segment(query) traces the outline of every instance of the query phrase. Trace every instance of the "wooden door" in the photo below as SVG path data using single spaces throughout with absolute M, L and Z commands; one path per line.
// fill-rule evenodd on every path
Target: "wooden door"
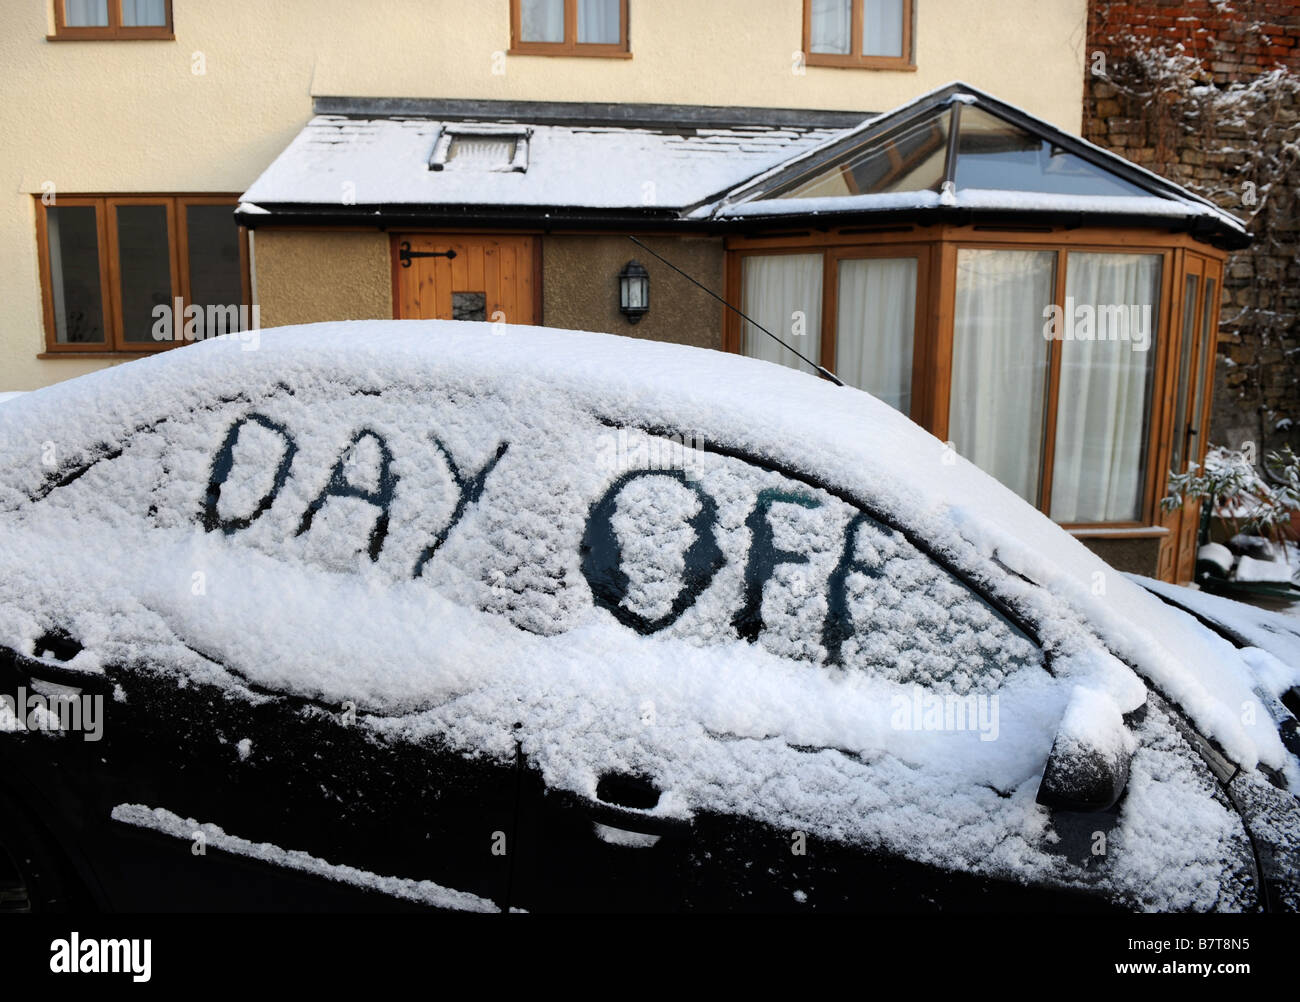
M 536 237 L 507 235 L 475 236 L 427 234 L 396 235 L 393 239 L 396 285 L 396 315 L 403 319 L 453 319 L 535 325 L 541 319 L 537 301 L 540 289 L 537 273 L 540 262 Z
M 1208 430 L 1219 307 L 1221 263 L 1187 254 L 1178 304 L 1177 382 L 1173 394 L 1173 426 L 1170 447 L 1170 471 L 1185 472 L 1190 466 L 1202 464 L 1208 444 Z M 1162 524 L 1169 529 L 1170 536 L 1161 552 L 1160 578 L 1182 583 L 1191 581 L 1194 575 L 1201 512 L 1199 503 L 1189 502 L 1180 509 L 1163 515 Z

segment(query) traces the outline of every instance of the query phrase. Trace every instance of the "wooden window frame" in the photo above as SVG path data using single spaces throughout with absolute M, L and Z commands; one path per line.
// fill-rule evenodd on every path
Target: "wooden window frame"
M 863 245 L 827 248 L 824 254 L 821 354 L 820 364 L 829 371 L 835 372 L 837 345 L 839 266 L 845 260 L 912 258 L 917 262 L 910 397 L 912 409 L 916 410 L 923 384 L 928 381 L 928 372 L 924 372 L 922 362 L 928 357 L 925 344 L 927 331 L 923 330 L 930 293 L 931 249 L 924 243 L 900 243 L 887 245 Z
M 614 44 L 578 42 L 578 11 L 577 0 L 563 0 L 564 6 L 565 38 L 563 42 L 548 42 L 526 41 L 522 39 L 522 0 L 510 0 L 511 42 L 508 54 L 517 55 L 583 57 L 608 58 L 631 58 L 629 39 L 629 0 L 620 0 L 620 41 Z
M 45 350 L 39 358 L 83 357 L 123 358 L 154 354 L 190 343 L 179 336 L 170 341 L 128 341 L 124 339 L 120 287 L 120 264 L 116 222 L 118 206 L 165 205 L 167 209 L 170 268 L 173 302 L 178 296 L 186 306 L 190 304 L 189 248 L 186 208 L 191 205 L 229 205 L 232 211 L 238 203 L 238 195 L 131 194 L 59 196 L 52 206 L 45 205 L 39 196 L 35 196 L 37 240 L 45 333 Z M 69 344 L 58 343 L 49 252 L 47 208 L 90 206 L 96 210 L 103 324 L 106 339 L 102 342 Z M 249 243 L 246 227 L 237 227 L 240 258 L 242 305 L 250 305 L 251 287 Z M 183 323 L 183 318 L 173 318 L 174 323 Z
M 118 210 L 122 207 L 139 207 L 160 206 L 165 209 L 167 219 L 169 271 L 169 284 L 172 303 L 180 296 L 180 288 L 177 228 L 177 216 L 173 199 L 143 196 L 130 196 L 106 199 L 107 231 L 109 240 L 110 286 L 113 291 L 112 314 L 113 350 L 125 352 L 151 352 L 162 350 L 176 342 L 162 342 L 151 340 L 126 341 L 121 288 L 121 259 L 119 241 Z M 174 316 L 173 323 L 178 326 L 182 318 Z
M 1173 336 L 1181 308 L 1181 284 L 1189 258 L 1204 257 L 1206 273 L 1216 276 L 1218 292 L 1211 324 L 1201 409 L 1202 427 L 1212 408 L 1218 312 L 1222 301 L 1222 273 L 1226 256 L 1189 236 L 1128 227 L 1018 227 L 933 225 L 928 227 L 878 225 L 825 232 L 792 228 L 788 232 L 729 237 L 725 240 L 727 301 L 739 305 L 742 292 L 742 260 L 754 253 L 824 253 L 827 264 L 823 271 L 822 363 L 833 371 L 834 299 L 832 260 L 866 251 L 878 256 L 896 256 L 928 245 L 930 254 L 925 278 L 918 276 L 918 290 L 925 281 L 924 312 L 918 311 L 913 354 L 912 419 L 943 441 L 949 437 L 948 414 L 951 393 L 957 251 L 962 248 L 1050 251 L 1057 256 L 1053 291 L 1056 303 L 1064 303 L 1069 252 L 1158 254 L 1161 259 L 1159 298 L 1153 321 L 1154 367 L 1147 418 L 1141 501 L 1138 520 L 1097 523 L 1057 523 L 1075 536 L 1165 536 L 1158 500 L 1163 496 L 1168 463 L 1177 372 L 1170 369 L 1179 338 Z M 1061 352 L 1058 341 L 1049 343 L 1048 382 L 1044 400 L 1044 433 L 1039 511 L 1049 512 L 1055 448 L 1055 418 L 1059 405 Z M 723 314 L 723 349 L 741 353 L 741 321 L 727 310 Z M 1204 433 L 1197 449 L 1202 458 L 1209 439 Z
M 852 7 L 850 31 L 851 50 L 848 54 L 826 53 L 816 53 L 811 50 L 812 40 L 812 0 L 803 0 L 803 56 L 805 64 L 809 66 L 887 70 L 915 71 L 914 42 L 915 0 L 900 0 L 903 6 L 902 27 L 902 54 L 896 57 L 892 56 L 862 55 L 863 0 L 852 0 Z
M 1053 304 L 1064 305 L 1068 278 L 1068 258 L 1071 253 L 1093 253 L 1151 255 L 1160 257 L 1161 270 L 1151 349 L 1155 351 L 1147 412 L 1146 440 L 1143 452 L 1142 489 L 1138 519 L 1101 522 L 1058 522 L 1059 527 L 1072 532 L 1118 529 L 1142 530 L 1153 526 L 1158 513 L 1155 495 L 1165 415 L 1163 401 L 1168 354 L 1171 280 L 1175 266 L 1173 249 L 1163 244 L 1144 245 L 1052 241 L 959 241 L 954 243 L 954 263 L 957 250 L 968 249 L 1044 251 L 1055 254 Z M 1061 341 L 1048 341 L 1048 376 L 1044 398 L 1042 467 L 1039 473 L 1039 502 L 1034 506 L 1050 518 L 1062 360 Z M 942 401 L 944 434 L 947 439 L 947 400 Z M 950 289 L 955 320 L 955 271 Z M 952 346 L 950 332 L 946 351 L 950 369 Z
M 83 26 L 69 26 L 66 22 L 66 0 L 53 0 L 55 33 L 46 37 L 50 41 L 139 40 L 175 40 L 172 0 L 164 0 L 166 24 L 161 26 L 127 26 L 122 24 L 121 0 L 107 0 L 108 25 L 103 27 Z

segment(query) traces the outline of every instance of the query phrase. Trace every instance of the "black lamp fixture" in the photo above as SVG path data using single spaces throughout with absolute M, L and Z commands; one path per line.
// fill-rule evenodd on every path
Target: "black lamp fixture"
M 627 262 L 619 275 L 620 310 L 626 316 L 629 323 L 636 324 L 649 310 L 649 274 L 643 265 L 634 259 Z

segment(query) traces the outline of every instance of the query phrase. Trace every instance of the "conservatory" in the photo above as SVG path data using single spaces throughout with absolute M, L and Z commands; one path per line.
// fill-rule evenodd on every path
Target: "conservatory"
M 734 188 L 707 211 L 743 230 L 726 239 L 729 296 L 751 320 L 782 336 L 789 350 L 736 316 L 727 317 L 725 347 L 788 365 L 802 365 L 795 351 L 901 410 L 1122 567 L 1170 579 L 1190 580 L 1195 558 L 1196 512 L 1161 513 L 1168 473 L 1204 456 L 1225 251 L 1247 242 L 1236 218 L 1174 184 L 969 87 L 953 84 Z
M 1234 216 L 1169 181 L 965 84 L 953 83 L 886 114 L 731 108 L 317 97 L 316 116 L 243 195 L 235 219 L 255 234 L 254 279 L 264 324 L 376 317 L 441 317 L 605 331 L 729 350 L 808 369 L 807 358 L 901 410 L 1125 570 L 1189 581 L 1195 560 L 1196 512 L 1160 510 L 1169 472 L 1203 457 L 1225 256 L 1249 240 Z M 750 320 L 721 307 L 682 273 L 722 296 Z

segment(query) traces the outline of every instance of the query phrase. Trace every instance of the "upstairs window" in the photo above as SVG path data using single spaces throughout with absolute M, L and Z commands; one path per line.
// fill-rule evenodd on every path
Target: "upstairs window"
M 913 69 L 912 48 L 913 0 L 804 0 L 804 52 L 808 65 L 889 69 Z
M 573 56 L 630 57 L 628 42 L 628 15 L 627 0 L 511 0 L 512 41 L 511 54 Z
M 172 0 L 54 0 L 55 34 L 49 38 L 57 40 L 152 39 L 174 39 L 172 23 Z

